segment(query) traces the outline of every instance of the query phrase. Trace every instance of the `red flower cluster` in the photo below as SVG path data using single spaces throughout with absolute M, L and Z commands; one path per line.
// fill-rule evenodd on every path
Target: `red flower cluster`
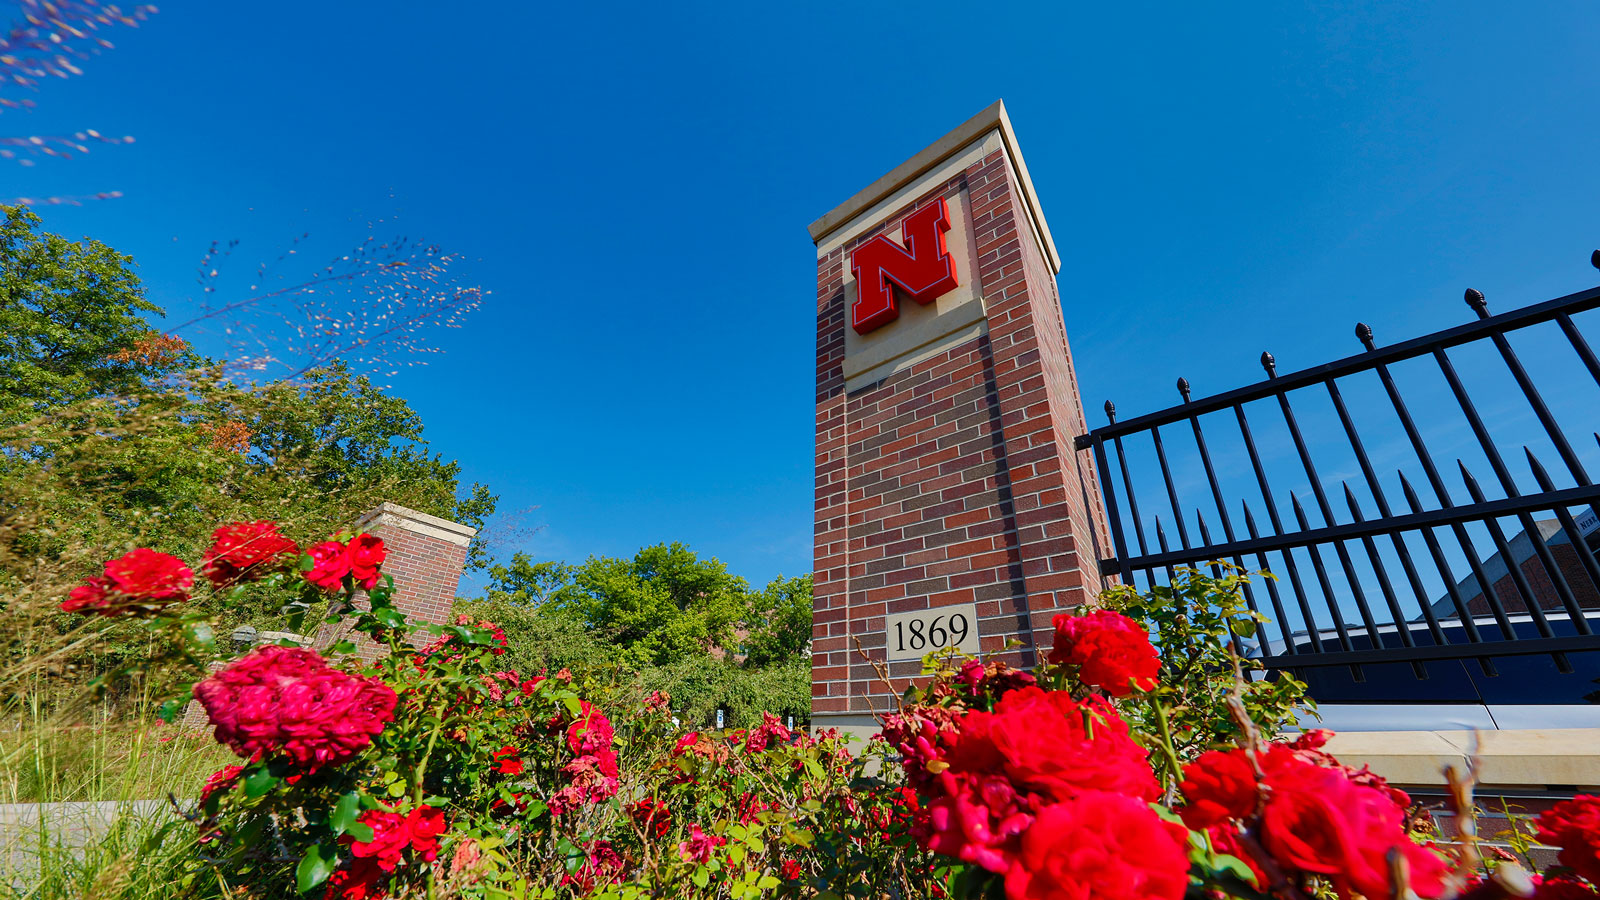
M 308 771 L 343 761 L 368 745 L 393 717 L 397 699 L 395 693 L 380 680 L 355 677 L 328 665 L 320 655 L 305 649 L 265 645 L 195 685 L 192 696 L 205 707 L 217 739 L 245 758 L 280 753 Z
M 992 712 L 970 711 L 963 716 L 943 707 L 922 709 L 933 716 L 891 716 L 883 734 L 902 752 L 908 777 L 926 800 L 911 831 L 926 848 L 1005 875 L 1009 900 L 1035 900 L 1081 894 L 1085 883 L 1070 880 L 1085 874 L 1072 864 L 1050 861 L 1065 852 L 1059 841 L 1074 840 L 1072 821 L 1113 809 L 1126 820 L 1119 832 L 1101 834 L 1096 840 L 1112 854 L 1123 836 L 1137 841 L 1142 851 L 1129 855 L 1126 864 L 1146 871 L 1138 877 L 1119 870 L 1116 877 L 1142 887 L 1132 896 L 1173 900 L 1182 893 L 1187 865 L 1181 841 L 1167 837 L 1173 853 L 1157 839 L 1166 831 L 1148 804 L 1160 791 L 1144 750 L 1133 741 L 1127 725 L 1105 699 L 1096 695 L 1079 702 L 1065 692 L 1047 692 L 1033 685 L 1006 693 Z M 1047 827 L 1029 842 L 1027 836 L 1048 811 Z
M 1332 758 L 1315 749 L 1315 740 L 1303 746 L 1273 744 L 1258 756 L 1266 788 L 1264 800 L 1252 765 L 1243 750 L 1209 751 L 1185 768 L 1181 789 L 1188 803 L 1180 814 L 1191 828 L 1208 829 L 1230 846 L 1237 844 L 1237 826 L 1230 823 L 1254 818 L 1259 810 L 1261 843 L 1274 862 L 1288 870 L 1325 876 L 1343 897 L 1355 892 L 1371 897 L 1388 896 L 1391 892 L 1387 855 L 1393 848 L 1404 855 L 1409 865 L 1411 887 L 1421 898 L 1441 895 L 1447 866 L 1438 855 L 1412 841 L 1405 828 L 1405 811 L 1410 798 L 1369 773 L 1322 763 Z
M 522 774 L 525 770 L 525 765 L 521 760 L 515 747 L 507 745 L 492 754 L 496 764 L 492 771 L 498 774 L 515 776 Z
M 443 811 L 426 805 L 420 805 L 404 815 L 386 810 L 367 810 L 359 816 L 358 821 L 370 827 L 374 833 L 371 841 L 358 841 L 348 835 L 344 840 L 351 845 L 351 852 L 358 860 L 371 859 L 385 872 L 393 872 L 402 859 L 402 853 L 409 846 L 418 858 L 427 862 L 433 861 L 438 855 L 438 837 L 446 830 Z
M 616 884 L 621 881 L 626 864 L 624 860 L 615 850 L 609 841 L 597 840 L 587 846 L 587 858 L 582 866 L 574 873 L 562 877 L 561 884 L 574 886 L 580 894 L 589 894 L 598 885 Z
M 177 557 L 145 548 L 139 548 L 104 564 L 103 576 L 90 579 L 70 592 L 70 598 L 59 605 L 63 611 L 93 613 L 108 616 L 129 612 L 153 612 L 173 603 L 185 601 L 194 581 L 193 572 Z
M 1055 641 L 1048 660 L 1053 663 L 1077 666 L 1079 680 L 1086 685 L 1103 690 L 1115 697 L 1126 696 L 1135 689 L 1146 691 L 1154 689 L 1160 665 L 1158 656 L 1144 628 L 1126 616 L 1110 610 L 1098 610 L 1081 616 L 1061 614 L 1054 617 Z
M 976 698 L 987 692 L 995 700 L 1013 690 L 1036 685 L 1037 681 L 1032 674 L 1010 668 L 1006 663 L 997 661 L 986 664 L 976 659 L 966 661 L 955 677 L 955 683 L 961 685 L 966 698 Z
M 1589 795 L 1577 795 L 1571 799 L 1557 804 L 1539 816 L 1536 822 L 1539 840 L 1543 843 L 1559 847 L 1558 861 L 1594 885 L 1600 886 L 1600 797 Z
M 728 843 L 725 838 L 706 834 L 698 823 L 690 825 L 689 839 L 679 843 L 678 849 L 681 856 L 685 861 L 703 865 L 709 863 L 715 849 Z
M 767 712 L 763 712 L 763 720 L 761 725 L 746 734 L 744 745 L 747 752 L 755 752 L 764 751 L 772 740 L 776 739 L 781 742 L 787 742 L 792 739 L 793 734 L 782 722 L 777 716 Z
M 219 588 L 260 577 L 300 551 L 296 544 L 279 533 L 276 523 L 269 521 L 237 522 L 218 527 L 213 534 L 213 545 L 202 560 L 202 572 Z
M 549 806 L 552 815 L 561 815 L 580 806 L 604 801 L 615 795 L 620 788 L 617 758 L 612 750 L 613 730 L 608 718 L 588 701 L 581 701 L 580 714 L 566 729 L 566 743 L 576 758 L 561 769 L 569 782 L 550 797 Z
M 313 567 L 303 573 L 306 580 L 328 592 L 337 593 L 342 589 L 345 576 L 350 576 L 354 584 L 368 591 L 378 584 L 381 577 L 380 567 L 386 558 L 387 552 L 382 539 L 363 532 L 346 543 L 333 539 L 314 545 L 306 550 L 313 560 Z

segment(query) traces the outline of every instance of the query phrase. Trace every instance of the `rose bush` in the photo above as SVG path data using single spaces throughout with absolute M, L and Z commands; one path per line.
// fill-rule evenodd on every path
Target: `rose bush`
M 508 640 L 495 623 L 462 616 L 447 625 L 416 625 L 395 608 L 382 542 L 369 534 L 341 535 L 300 547 L 268 522 L 221 527 L 200 568 L 219 589 L 238 592 L 247 581 L 284 594 L 286 610 L 366 636 L 384 652 L 362 655 L 349 639 L 319 648 L 265 645 L 227 663 L 192 687 L 216 738 L 243 758 L 195 786 L 203 854 L 182 886 L 224 885 L 218 896 L 376 898 L 760 897 L 1174 900 L 1192 898 L 1450 898 L 1486 889 L 1488 870 L 1468 845 L 1437 841 L 1405 793 L 1327 753 L 1327 732 L 1284 733 L 1301 691 L 1292 679 L 1247 678 L 1231 644 L 1260 620 L 1232 598 L 1239 581 L 1186 573 L 1160 598 L 1108 591 L 1105 608 L 1057 617 L 1047 661 L 1030 673 L 995 659 L 933 658 L 863 753 L 853 754 L 837 734 L 796 732 L 770 713 L 755 728 L 688 732 L 673 723 L 671 698 L 621 681 L 591 682 L 568 671 L 526 673 L 498 667 Z M 144 548 L 114 561 L 61 605 L 69 613 L 122 615 L 195 637 L 198 623 L 181 610 L 194 578 L 183 562 Z M 1538 899 L 1600 897 L 1600 798 L 1581 795 L 1544 813 L 1526 834 L 1559 848 L 1559 864 L 1536 876 Z
M 297 543 L 268 521 L 222 525 L 199 567 L 216 590 L 280 592 L 293 626 L 320 622 L 353 639 L 311 648 L 268 644 L 227 662 L 192 687 L 213 735 L 242 758 L 199 784 L 195 822 L 206 850 L 186 885 L 218 884 L 256 896 L 370 900 L 421 895 L 494 898 L 702 896 L 864 896 L 891 882 L 909 896 L 934 896 L 948 874 L 908 837 L 907 796 L 869 773 L 885 766 L 883 751 L 853 756 L 838 735 L 797 733 L 769 714 L 757 728 L 688 733 L 675 727 L 670 696 L 586 680 L 567 671 L 522 673 L 498 667 L 507 639 L 495 623 L 461 617 L 446 625 L 418 626 L 395 608 L 381 540 L 363 533 Z M 152 550 L 135 557 L 136 569 L 171 576 L 116 583 L 117 602 L 96 607 L 64 602 L 66 612 L 124 614 L 176 608 L 186 589 L 176 560 L 151 567 Z M 192 629 L 198 623 L 170 615 L 151 625 Z M 360 656 L 354 639 L 363 635 L 384 652 Z M 123 569 L 113 560 L 107 579 Z

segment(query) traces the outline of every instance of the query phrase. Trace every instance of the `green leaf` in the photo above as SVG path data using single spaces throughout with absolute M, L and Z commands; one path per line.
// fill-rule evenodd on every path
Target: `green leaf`
M 356 821 L 360 811 L 360 792 L 352 791 L 341 796 L 335 805 L 332 813 L 328 821 L 334 835 L 338 836 L 347 832 Z
M 265 768 L 258 768 L 244 779 L 245 795 L 250 798 L 260 797 L 278 785 L 279 779 L 275 777 Z
M 355 840 L 361 842 L 369 842 L 373 840 L 375 833 L 372 827 L 365 823 L 355 821 L 350 824 L 346 833 Z
M 338 860 L 334 848 L 320 844 L 309 847 L 296 869 L 296 881 L 298 890 L 302 893 L 306 893 L 326 881 L 336 868 Z
M 161 704 L 156 716 L 169 725 L 175 723 L 188 702 L 176 699 L 169 699 Z

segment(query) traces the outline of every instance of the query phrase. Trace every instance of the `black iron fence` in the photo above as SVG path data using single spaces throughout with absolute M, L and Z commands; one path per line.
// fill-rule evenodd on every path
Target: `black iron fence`
M 1264 382 L 1198 399 L 1180 378 L 1181 405 L 1119 422 L 1108 401 L 1108 424 L 1076 439 L 1078 448 L 1094 448 L 1116 556 L 1101 561 L 1101 576 L 1143 586 L 1171 581 L 1175 568 L 1221 561 L 1274 574 L 1246 587 L 1246 601 L 1273 622 L 1244 648 L 1277 669 L 1346 665 L 1359 682 L 1365 665 L 1404 662 L 1423 680 L 1430 660 L 1476 661 L 1485 675 L 1495 675 L 1495 659 L 1547 653 L 1561 672 L 1573 671 L 1567 654 L 1600 648 L 1600 568 L 1593 544 L 1600 544 L 1599 490 L 1583 462 L 1600 415 L 1600 403 L 1573 398 L 1600 386 L 1600 361 L 1572 317 L 1600 306 L 1600 287 L 1493 316 L 1481 292 L 1466 291 L 1477 321 L 1386 347 L 1376 347 L 1371 329 L 1360 323 L 1355 331 L 1366 352 L 1294 373 L 1279 373 L 1271 354 L 1263 352 Z M 1541 333 L 1536 370 L 1555 354 L 1571 358 L 1573 379 L 1548 391 L 1569 421 L 1585 417 L 1583 441 L 1576 448 L 1507 336 Z M 1444 382 L 1428 400 L 1420 427 L 1395 375 L 1402 365 Z M 1493 366 L 1509 377 L 1487 424 L 1466 383 Z M 1293 403 L 1312 404 L 1326 417 L 1326 431 L 1308 441 Z M 1465 424 L 1454 446 L 1424 435 L 1446 414 Z M 1435 456 L 1463 449 L 1488 471 L 1488 490 L 1460 458 L 1442 468 Z M 1313 458 L 1336 455 L 1349 476 L 1330 488 Z M 1521 427 L 1521 448 L 1505 450 L 1492 432 Z M 1362 431 L 1387 431 L 1382 454 L 1370 453 Z M 1174 478 L 1180 455 L 1187 458 L 1192 479 Z M 1143 489 L 1156 516 L 1142 515 L 1136 485 Z M 1538 454 L 1558 457 L 1555 478 Z M 1461 358 L 1471 358 L 1473 368 L 1457 370 Z M 1506 414 L 1508 398 L 1521 408 Z

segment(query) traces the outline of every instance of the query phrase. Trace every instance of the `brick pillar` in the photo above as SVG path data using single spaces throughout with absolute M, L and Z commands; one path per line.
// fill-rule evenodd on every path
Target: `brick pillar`
M 818 255 L 818 312 L 813 699 L 813 724 L 871 731 L 871 712 L 885 710 L 920 670 L 919 654 L 905 647 L 905 630 L 975 617 L 975 633 L 961 646 L 1030 667 L 1048 647 L 1051 616 L 1090 601 L 1103 585 L 1096 564 L 1109 542 L 1091 455 L 1073 450 L 1072 438 L 1086 430 L 1055 279 L 1060 263 L 1004 108 L 999 101 L 809 226 Z M 880 233 L 903 247 L 907 217 L 942 198 L 948 207 L 947 251 L 955 263 L 957 287 L 928 302 L 899 296 L 899 317 L 860 335 L 850 315 L 858 294 L 851 253 Z
M 383 570 L 395 579 L 395 606 L 414 620 L 442 625 L 448 618 L 475 529 L 435 516 L 386 502 L 361 516 L 353 527 L 356 532 L 366 531 L 382 539 L 388 552 Z M 345 627 L 322 628 L 317 634 L 312 646 L 322 652 L 347 636 L 349 629 Z M 380 648 L 367 637 L 356 635 L 357 655 L 369 660 L 375 658 Z

